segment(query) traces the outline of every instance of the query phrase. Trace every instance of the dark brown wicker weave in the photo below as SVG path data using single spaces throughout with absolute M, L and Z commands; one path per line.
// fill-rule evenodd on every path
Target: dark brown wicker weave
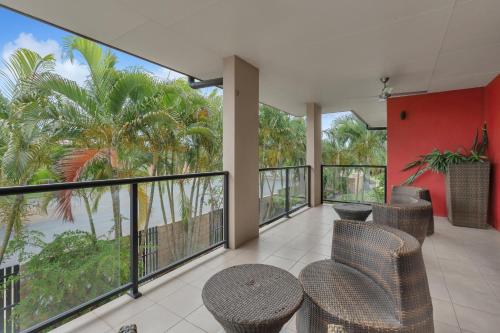
M 120 328 L 118 333 L 137 333 L 137 326 L 134 324 L 130 325 L 123 326 Z
M 401 197 L 402 202 L 394 203 L 388 205 L 384 204 L 373 204 L 373 222 L 376 224 L 386 225 L 406 232 L 418 239 L 421 245 L 424 241 L 427 233 L 427 228 L 432 216 L 432 205 L 427 201 L 410 197 Z
M 341 219 L 354 220 L 361 221 L 365 221 L 371 213 L 372 209 L 370 205 L 363 204 L 349 203 L 338 203 L 333 205 L 333 208 L 337 213 Z
M 290 273 L 282 269 L 268 265 L 256 264 L 248 264 L 228 268 L 212 276 L 206 283 L 202 292 L 203 303 L 227 332 L 243 332 L 247 333 L 267 332 L 271 333 L 280 331 L 284 324 L 289 321 L 300 306 L 303 300 L 303 289 L 298 280 Z
M 446 197 L 448 214 L 448 218 L 453 225 L 478 228 L 488 228 L 488 212 L 489 200 L 490 170 L 491 166 L 488 161 L 483 163 L 467 163 L 449 166 L 446 176 Z
M 297 315 L 297 331 L 303 333 L 326 333 L 330 324 L 343 325 L 346 332 L 383 332 L 434 333 L 433 314 L 431 299 L 420 245 L 415 238 L 408 234 L 387 226 L 352 221 L 338 220 L 334 225 L 332 259 L 314 262 L 303 269 L 299 277 L 305 292 L 304 302 Z
M 425 200 L 430 202 L 432 207 L 432 199 L 430 193 L 428 189 L 411 186 L 393 186 L 391 194 L 391 203 L 396 203 L 401 200 L 401 197 L 405 196 L 409 196 L 414 198 L 419 199 Z M 434 234 L 434 218 L 432 214 L 428 227 L 427 232 L 427 236 Z

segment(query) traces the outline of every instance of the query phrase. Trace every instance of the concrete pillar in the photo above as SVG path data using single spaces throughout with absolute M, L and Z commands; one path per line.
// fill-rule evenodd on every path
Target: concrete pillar
M 307 135 L 306 156 L 307 164 L 311 166 L 311 206 L 317 206 L 321 204 L 321 136 L 321 107 L 315 103 L 307 103 L 306 106 L 307 111 L 306 115 Z
M 223 59 L 223 83 L 224 87 L 223 96 L 223 169 L 229 172 L 229 248 L 236 248 L 250 239 L 258 237 L 259 233 L 259 176 L 258 172 L 259 166 L 258 141 L 259 119 L 259 70 L 255 67 L 236 56 L 231 56 Z

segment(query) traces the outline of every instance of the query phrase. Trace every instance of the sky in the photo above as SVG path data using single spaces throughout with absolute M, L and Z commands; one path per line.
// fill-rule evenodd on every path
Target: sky
M 65 31 L 15 12 L 0 7 L 0 44 L 1 60 L 6 61 L 13 52 L 19 48 L 27 48 L 35 51 L 44 56 L 48 54 L 53 54 L 56 59 L 56 64 L 55 69 L 58 74 L 82 84 L 87 76 L 88 71 L 81 58 L 77 56 L 73 62 L 66 57 L 63 50 L 64 38 L 72 34 Z M 141 67 L 153 75 L 163 79 L 171 79 L 169 80 L 186 77 L 179 73 L 116 50 L 112 50 L 118 59 L 117 68 L 122 69 L 134 67 Z M 322 129 L 324 130 L 330 127 L 332 121 L 346 113 L 337 113 L 335 114 L 324 114 L 322 120 Z M 0 91 L 5 95 L 7 95 L 4 87 L 0 85 Z M 0 65 L 0 70 L 5 68 L 2 61 Z M 211 89 L 207 89 L 203 93 L 209 93 Z
M 63 53 L 63 41 L 65 37 L 72 34 L 47 24 L 25 16 L 1 7 L 0 8 L 0 42 L 1 58 L 5 61 L 17 48 L 28 48 L 37 52 L 43 56 L 52 53 L 56 58 L 56 72 L 79 83 L 83 83 L 88 72 L 81 58 L 77 58 L 72 63 Z M 133 67 L 141 67 L 159 78 L 174 79 L 185 76 L 179 73 L 140 59 L 119 51 L 113 50 L 118 59 L 117 68 L 121 69 Z M 4 68 L 2 63 L 0 68 Z

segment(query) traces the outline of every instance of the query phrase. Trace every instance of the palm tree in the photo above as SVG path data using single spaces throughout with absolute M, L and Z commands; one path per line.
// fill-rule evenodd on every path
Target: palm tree
M 260 106 L 259 120 L 260 124 L 259 133 L 260 162 L 262 167 L 274 167 L 299 165 L 305 163 L 305 149 L 306 145 L 305 140 L 305 122 L 303 118 L 299 118 L 293 117 L 286 113 L 272 107 L 265 105 Z M 285 183 L 284 179 L 285 173 L 281 170 L 274 170 L 260 173 L 260 197 L 263 198 L 265 183 L 270 193 L 267 208 L 264 214 L 264 220 L 270 217 L 274 214 L 275 206 L 274 194 L 278 176 L 279 182 L 283 187 Z M 298 172 L 293 175 L 299 176 Z M 293 142 L 293 145 L 289 144 Z
M 385 131 L 372 130 L 368 130 L 365 124 L 358 120 L 353 114 L 350 114 L 336 119 L 330 128 L 324 131 L 326 137 L 323 141 L 322 154 L 324 164 L 325 163 L 340 165 L 342 164 L 347 165 L 363 164 L 370 165 L 384 165 L 386 153 L 386 136 Z M 333 191 L 343 193 L 347 190 L 347 177 L 354 172 L 355 176 L 356 200 L 360 189 L 359 183 L 361 176 L 363 185 L 365 182 L 365 169 L 361 173 L 359 169 L 348 168 L 337 170 L 338 169 L 326 170 L 325 178 L 328 184 L 324 188 L 334 188 Z M 362 201 L 364 197 L 364 191 L 361 191 Z
M 52 123 L 41 120 L 40 115 L 50 112 L 50 104 L 45 94 L 38 87 L 38 83 L 46 78 L 54 68 L 54 58 L 50 55 L 43 57 L 32 51 L 25 49 L 17 49 L 5 63 L 6 70 L 1 72 L 2 82 L 7 91 L 8 100 L 0 111 L 0 150 L 2 154 L 0 169 L 0 180 L 2 185 L 27 185 L 42 166 L 52 166 L 51 151 L 53 140 L 51 135 Z M 6 225 L 4 237 L 0 246 L 0 264 L 2 261 L 13 229 L 19 234 L 22 230 L 22 219 L 28 214 L 25 195 L 18 195 L 14 198 L 2 198 L 0 219 Z
M 385 131 L 373 130 L 368 130 L 365 124 L 358 120 L 353 116 L 348 116 L 340 119 L 337 123 L 337 132 L 339 136 L 344 138 L 348 145 L 349 150 L 356 160 L 355 163 L 361 164 L 384 165 L 385 163 L 386 149 L 386 135 Z
M 64 158 L 59 161 L 58 165 L 64 181 L 69 182 L 80 180 L 89 167 L 99 162 L 102 167 L 100 177 L 117 178 L 121 176 L 123 156 L 119 153 L 135 143 L 137 133 L 130 130 L 130 124 L 136 120 L 142 103 L 146 103 L 155 93 L 154 79 L 146 73 L 139 71 L 116 71 L 116 57 L 108 50 L 104 50 L 100 45 L 79 37 L 66 38 L 65 49 L 71 60 L 78 54 L 84 59 L 90 75 L 82 88 L 74 81 L 53 74 L 40 85 L 56 98 L 58 111 L 54 120 L 58 123 L 57 137 L 70 140 L 72 148 Z M 119 238 L 122 234 L 119 190 L 119 186 L 111 186 L 111 192 L 115 237 Z M 73 221 L 71 206 L 72 191 L 64 191 L 59 199 L 58 210 L 61 216 L 68 221 Z

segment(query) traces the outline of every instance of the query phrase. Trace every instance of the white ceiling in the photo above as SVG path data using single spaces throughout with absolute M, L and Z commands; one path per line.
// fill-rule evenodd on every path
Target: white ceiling
M 374 98 L 381 90 L 379 76 L 390 76 L 394 92 L 421 90 L 436 91 L 485 86 L 500 70 L 500 0 L 494 0 L 262 0 L 37 0 L 0 0 L 2 4 L 190 75 L 204 79 L 219 77 L 222 73 L 222 57 L 236 54 L 260 68 L 260 101 L 296 115 L 304 115 L 306 102 L 317 102 L 322 105 L 323 114 L 353 109 L 372 126 L 386 126 L 386 105 Z

